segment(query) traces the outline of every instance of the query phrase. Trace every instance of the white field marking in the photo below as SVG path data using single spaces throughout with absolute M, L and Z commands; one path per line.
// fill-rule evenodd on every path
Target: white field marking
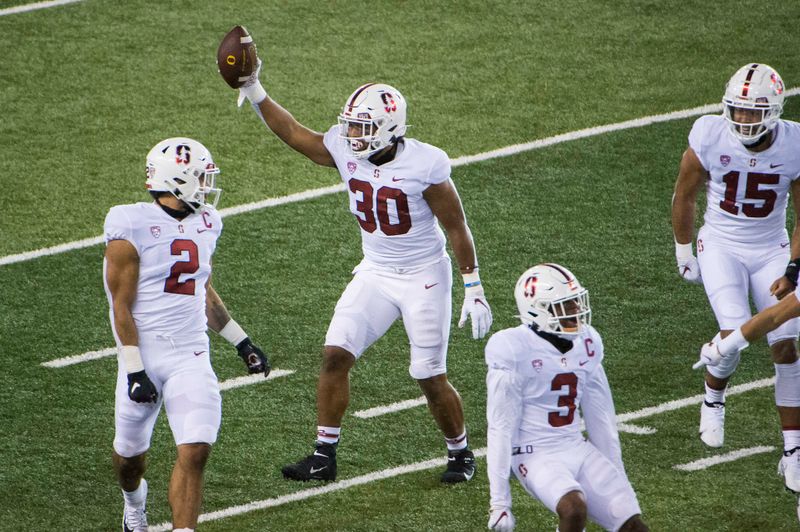
M 88 352 L 78 355 L 70 356 L 45 362 L 40 364 L 45 367 L 56 368 L 64 367 L 87 361 L 96 360 L 102 358 L 116 355 L 117 351 L 116 348 L 107 348 L 101 350 Z
M 256 501 L 222 510 L 203 514 L 198 518 L 200 523 L 218 520 L 259 510 L 283 505 L 292 502 L 303 500 L 320 495 L 343 490 L 353 487 L 414 472 L 421 471 L 440 466 L 445 466 L 447 462 L 446 458 L 442 457 L 379 471 L 356 477 L 322 485 L 313 488 L 301 490 L 290 494 L 270 499 Z M 171 523 L 162 523 L 148 528 L 152 532 L 166 532 L 171 530 Z M 475 457 L 486 456 L 486 448 L 474 450 Z
M 656 123 L 682 119 L 721 110 L 721 104 L 710 104 L 704 106 L 611 124 L 578 130 L 526 143 L 509 146 L 468 156 L 459 157 L 451 160 L 451 166 L 456 167 L 495 158 L 508 156 L 561 143 L 631 128 L 644 127 Z M 344 191 L 344 183 L 332 186 L 319 188 L 276 198 L 271 198 L 257 202 L 232 207 L 220 210 L 223 217 L 305 200 Z M 16 263 L 87 247 L 102 243 L 102 235 L 26 252 L 0 257 L 0 266 Z M 800 94 L 800 86 L 785 91 L 787 97 Z
M 42 9 L 79 2 L 83 0 L 51 0 L 49 1 L 44 1 L 21 5 L 8 8 L 0 9 L 0 16 L 3 16 L 32 11 Z
M 618 431 L 628 433 L 640 435 L 650 435 L 654 434 L 658 431 L 654 428 L 646 426 L 641 426 L 635 425 L 619 422 L 617 426 Z
M 266 379 L 262 374 L 256 374 L 238 377 L 226 380 L 219 383 L 220 389 L 222 391 L 259 383 L 290 375 L 295 373 L 295 370 L 289 370 L 273 369 Z
M 704 394 L 697 395 L 678 400 L 670 401 L 654 407 L 649 407 L 632 412 L 620 414 L 617 417 L 618 423 L 622 423 L 682 408 L 688 406 L 701 403 L 704 399 Z M 726 396 L 735 395 L 756 389 L 768 387 L 773 385 L 776 379 L 772 377 L 746 383 L 730 387 L 726 392 Z
M 753 455 L 774 451 L 776 448 L 772 446 L 758 446 L 754 447 L 741 449 L 727 453 L 706 458 L 694 461 L 689 463 L 676 465 L 672 467 L 677 470 L 688 471 L 696 471 L 704 469 L 714 465 L 733 461 Z
M 408 473 L 420 471 L 443 465 L 447 462 L 444 458 L 438 458 L 383 470 L 352 478 L 339 481 L 277 497 L 253 502 L 203 514 L 199 518 L 199 522 L 213 521 L 302 500 L 364 484 L 397 476 Z M 672 401 L 656 406 L 618 415 L 618 421 L 630 421 L 660 413 L 666 412 L 697 403 L 702 400 L 703 396 L 699 395 L 679 400 Z M 774 382 L 774 378 L 755 381 L 732 387 L 728 390 L 727 395 L 742 393 L 751 390 L 769 386 Z M 166 532 L 172 529 L 170 523 L 162 523 L 149 529 L 153 532 Z M 486 456 L 487 448 L 483 448 L 473 451 L 476 457 Z M 768 448 L 760 452 L 766 452 L 773 448 Z
M 400 411 L 427 404 L 427 399 L 423 396 L 416 399 L 411 399 L 382 406 L 375 407 L 364 410 L 354 412 L 353 416 L 364 419 L 366 419 L 394 412 Z

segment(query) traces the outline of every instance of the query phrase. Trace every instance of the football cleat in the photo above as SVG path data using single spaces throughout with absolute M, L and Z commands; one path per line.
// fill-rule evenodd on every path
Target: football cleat
M 122 532 L 148 532 L 148 525 L 146 511 L 146 503 L 139 508 L 132 507 L 126 504 L 124 505 L 122 523 Z M 147 493 L 147 482 L 143 478 L 141 481 L 143 489 L 144 500 L 146 501 Z
M 721 402 L 710 403 L 704 400 L 701 409 L 700 425 L 699 430 L 701 440 L 708 446 L 714 448 L 722 447 L 724 440 L 724 430 L 725 404 Z
M 784 480 L 786 489 L 796 494 L 800 494 L 800 452 L 797 452 L 800 447 L 796 447 L 789 451 L 784 451 L 781 459 L 778 465 L 778 474 L 784 477 Z
M 336 459 L 336 446 L 329 444 L 317 444 L 315 452 L 296 463 L 284 466 L 281 470 L 284 478 L 293 480 L 302 481 L 314 480 L 333 481 L 336 479 L 337 470 Z
M 468 481 L 472 479 L 476 471 L 476 464 L 474 454 L 468 449 L 456 451 L 448 451 L 448 460 L 447 467 L 440 478 L 442 482 L 451 484 L 455 483 Z

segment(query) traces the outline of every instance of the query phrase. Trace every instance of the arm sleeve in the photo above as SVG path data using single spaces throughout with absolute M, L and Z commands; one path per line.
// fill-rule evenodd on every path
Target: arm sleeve
M 134 237 L 134 231 L 130 219 L 123 209 L 118 206 L 111 209 L 107 215 L 104 224 L 104 240 L 107 246 L 111 240 L 125 240 L 130 242 L 141 256 L 141 250 Z
M 433 159 L 426 182 L 426 184 L 431 185 L 439 184 L 448 181 L 451 175 L 451 167 L 450 160 L 446 153 L 436 147 L 437 156 L 433 158 Z
M 332 125 L 323 137 L 323 144 L 330 154 L 338 168 L 339 160 L 341 158 L 344 146 L 342 138 L 339 137 L 339 125 Z M 344 180 L 343 176 L 340 177 Z
M 624 466 L 622 461 L 621 448 L 618 431 L 614 404 L 608 380 L 602 365 L 598 365 L 588 382 L 581 403 L 581 408 L 591 443 L 624 474 Z
M 511 472 L 512 438 L 519 426 L 522 412 L 522 384 L 509 361 L 497 355 L 500 342 L 495 335 L 486 346 L 486 360 L 489 367 L 486 379 L 487 389 L 487 421 L 488 425 L 487 438 L 488 449 L 487 454 L 487 467 L 490 486 L 490 507 L 511 507 L 511 494 L 509 481 Z
M 688 136 L 688 143 L 697 156 L 704 168 L 708 168 L 706 157 L 705 148 L 703 140 L 706 137 L 707 123 L 706 117 L 704 116 L 696 120 Z

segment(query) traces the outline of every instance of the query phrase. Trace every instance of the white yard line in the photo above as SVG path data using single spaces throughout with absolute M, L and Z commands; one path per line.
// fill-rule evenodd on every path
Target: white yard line
M 645 117 L 612 124 L 583 129 L 525 143 L 513 145 L 473 155 L 459 157 L 451 160 L 452 167 L 456 167 L 496 158 L 509 156 L 566 142 L 633 128 L 643 127 L 657 123 L 677 120 L 720 111 L 722 104 L 711 104 L 689 109 Z M 338 184 L 333 186 L 318 188 L 284 196 L 232 207 L 220 210 L 222 217 L 250 212 L 261 209 L 305 200 L 344 191 L 344 184 Z M 97 236 L 54 246 L 0 257 L 0 266 L 31 260 L 42 257 L 93 246 L 103 242 L 102 236 Z M 800 94 L 800 86 L 785 91 L 787 97 Z
M 58 368 L 64 367 L 87 361 L 95 360 L 116 355 L 117 351 L 116 348 L 108 348 L 100 350 L 87 352 L 79 355 L 70 356 L 57 359 L 41 363 L 43 367 Z
M 714 465 L 730 462 L 753 455 L 775 451 L 777 449 L 772 446 L 758 446 L 754 447 L 741 449 L 727 453 L 706 458 L 683 464 L 673 466 L 674 469 L 685 471 L 696 471 L 704 469 Z
M 631 425 L 626 423 L 618 422 L 617 424 L 617 428 L 619 432 L 629 433 L 639 435 L 652 435 L 658 431 L 654 428 L 646 426 Z
M 359 418 L 366 419 L 379 416 L 386 414 L 400 411 L 427 404 L 427 399 L 423 396 L 416 399 L 411 399 L 382 406 L 375 407 L 364 410 L 354 412 L 353 415 Z
M 62 5 L 80 2 L 84 0 L 51 0 L 49 1 L 44 1 L 27 4 L 1 9 L 0 10 L 0 16 L 3 16 L 21 13 L 42 9 L 60 6 Z
M 266 380 L 262 374 L 247 375 L 230 379 L 220 382 L 220 390 L 222 391 L 259 383 L 294 374 L 296 370 L 290 370 L 272 369 Z
M 204 514 L 199 517 L 199 523 L 213 521 L 302 500 L 401 475 L 445 465 L 446 459 L 442 457 L 383 470 L 335 482 L 273 498 L 256 501 Z M 618 414 L 618 421 L 631 421 L 699 403 L 703 396 L 699 395 L 669 402 L 628 413 Z M 755 447 L 697 461 L 681 467 L 689 467 L 696 463 L 718 460 L 707 465 L 735 460 L 753 454 L 772 451 L 774 447 Z M 771 385 L 775 379 L 762 379 L 729 388 L 727 395 L 737 394 Z M 150 527 L 151 532 L 165 532 L 172 529 L 169 522 Z M 481 448 L 474 451 L 476 457 L 486 456 L 487 448 Z

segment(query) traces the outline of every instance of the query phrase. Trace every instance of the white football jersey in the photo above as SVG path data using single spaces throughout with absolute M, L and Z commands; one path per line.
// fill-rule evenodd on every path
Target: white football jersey
M 405 139 L 393 161 L 377 166 L 364 159 L 357 159 L 351 155 L 344 140 L 339 135 L 339 125 L 328 130 L 324 137 L 324 143 L 334 160 L 348 191 L 350 211 L 354 214 L 361 228 L 363 254 L 367 260 L 378 265 L 397 267 L 410 267 L 433 263 L 445 254 L 445 236 L 422 193 L 431 185 L 446 182 L 450 177 L 450 161 L 445 152 L 431 145 L 412 139 Z
M 747 243 L 780 240 L 787 240 L 785 225 L 788 193 L 792 182 L 800 176 L 800 124 L 791 121 L 779 120 L 773 132 L 773 144 L 763 152 L 751 152 L 732 134 L 724 117 L 717 115 L 709 115 L 698 118 L 689 135 L 689 144 L 710 176 L 707 186 L 707 207 L 705 213 L 705 226 L 718 236 L 734 242 Z
M 137 295 L 132 311 L 138 333 L 150 333 L 173 337 L 184 337 L 205 334 L 207 329 L 206 306 L 206 284 L 211 272 L 211 260 L 223 224 L 218 212 L 208 206 L 202 213 L 192 214 L 180 221 L 170 216 L 154 203 L 138 203 L 112 207 L 105 220 L 104 228 L 106 244 L 112 240 L 127 240 L 135 247 L 140 259 Z M 112 328 L 114 323 L 113 307 L 105 276 L 106 264 L 104 259 L 104 282 L 109 303 Z
M 525 324 L 495 333 L 487 343 L 485 350 L 487 373 L 488 471 L 492 504 L 510 505 L 509 474 L 512 455 L 547 450 L 561 450 L 583 443 L 580 408 L 591 443 L 624 474 L 614 405 L 610 389 L 602 364 L 604 353 L 602 339 L 593 327 L 572 340 L 572 347 L 564 354 Z

